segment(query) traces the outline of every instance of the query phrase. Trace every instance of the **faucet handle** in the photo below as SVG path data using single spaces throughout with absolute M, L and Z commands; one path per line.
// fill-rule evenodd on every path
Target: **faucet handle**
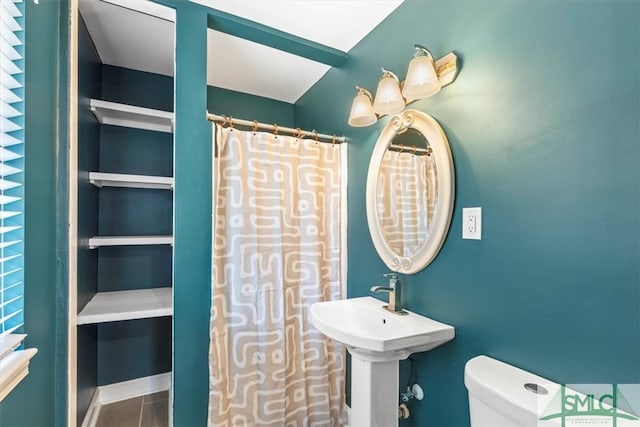
M 384 277 L 388 277 L 390 282 L 391 283 L 395 283 L 399 282 L 398 274 L 394 273 L 386 273 L 388 274 L 383 274 Z
M 385 276 L 383 277 L 388 277 L 389 279 L 389 286 L 392 288 L 396 289 L 397 286 L 399 286 L 400 282 L 397 274 L 395 273 L 388 273 L 383 275 Z

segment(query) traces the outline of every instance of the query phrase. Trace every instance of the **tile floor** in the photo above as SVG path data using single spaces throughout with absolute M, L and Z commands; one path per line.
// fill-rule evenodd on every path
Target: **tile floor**
M 96 427 L 168 427 L 168 391 L 165 391 L 109 404 L 102 406 L 97 420 Z

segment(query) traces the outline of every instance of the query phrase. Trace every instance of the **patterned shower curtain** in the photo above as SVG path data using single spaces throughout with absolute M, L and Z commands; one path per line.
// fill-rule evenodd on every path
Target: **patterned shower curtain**
M 426 240 L 435 205 L 437 192 L 437 183 L 435 165 L 431 156 L 427 155 L 393 151 L 388 150 L 383 157 L 378 176 L 378 180 L 376 200 L 379 221 L 385 240 L 395 254 L 401 256 L 410 257 L 417 252 Z
M 341 269 L 340 232 L 341 208 L 340 147 L 292 137 L 227 129 L 214 130 L 218 151 L 214 188 L 215 196 L 210 359 L 209 426 L 281 427 L 343 426 L 344 354 L 342 346 L 328 339 L 315 329 L 310 322 L 310 307 L 313 302 L 341 299 Z

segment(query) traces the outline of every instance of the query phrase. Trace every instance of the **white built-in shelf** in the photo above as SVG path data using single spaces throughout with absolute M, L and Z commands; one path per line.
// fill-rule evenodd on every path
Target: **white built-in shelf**
M 89 239 L 88 244 L 89 249 L 93 249 L 104 246 L 126 246 L 149 245 L 173 245 L 173 236 L 164 236 L 150 235 L 148 236 L 94 236 Z
M 173 189 L 174 180 L 172 177 L 152 176 L 142 175 L 120 174 L 96 172 L 89 172 L 89 179 L 90 183 L 98 187 L 119 187 L 134 188 L 157 189 Z
M 91 99 L 90 104 L 91 110 L 102 124 L 128 127 L 169 133 L 173 133 L 173 127 L 174 113 L 165 111 L 152 109 L 106 101 Z
M 171 287 L 149 289 L 105 292 L 98 292 L 77 316 L 77 324 L 82 325 L 118 321 L 169 316 L 173 315 L 172 292 Z

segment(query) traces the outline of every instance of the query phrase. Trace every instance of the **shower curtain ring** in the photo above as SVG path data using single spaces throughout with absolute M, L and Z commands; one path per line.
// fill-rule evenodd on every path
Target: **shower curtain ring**
M 334 133 L 332 140 L 332 146 L 336 147 L 335 146 L 337 138 L 335 134 Z
M 258 124 L 257 120 L 255 120 L 253 121 L 253 125 L 252 129 L 253 133 L 256 133 L 258 129 Z
M 319 139 L 318 137 L 318 133 L 314 128 L 313 132 L 313 136 L 314 134 L 313 138 L 316 143 L 318 143 Z
M 229 116 L 229 125 L 231 130 L 235 129 L 234 128 L 233 117 L 231 116 Z
M 274 123 L 274 132 L 276 139 L 278 135 L 278 127 L 277 123 Z
M 295 136 L 294 134 L 295 138 L 300 139 L 302 138 L 302 132 L 301 128 L 297 127 L 299 128 L 296 128 L 296 133 Z
M 417 148 L 417 146 L 416 145 L 412 145 L 412 149 L 411 153 L 414 155 L 415 155 Z

